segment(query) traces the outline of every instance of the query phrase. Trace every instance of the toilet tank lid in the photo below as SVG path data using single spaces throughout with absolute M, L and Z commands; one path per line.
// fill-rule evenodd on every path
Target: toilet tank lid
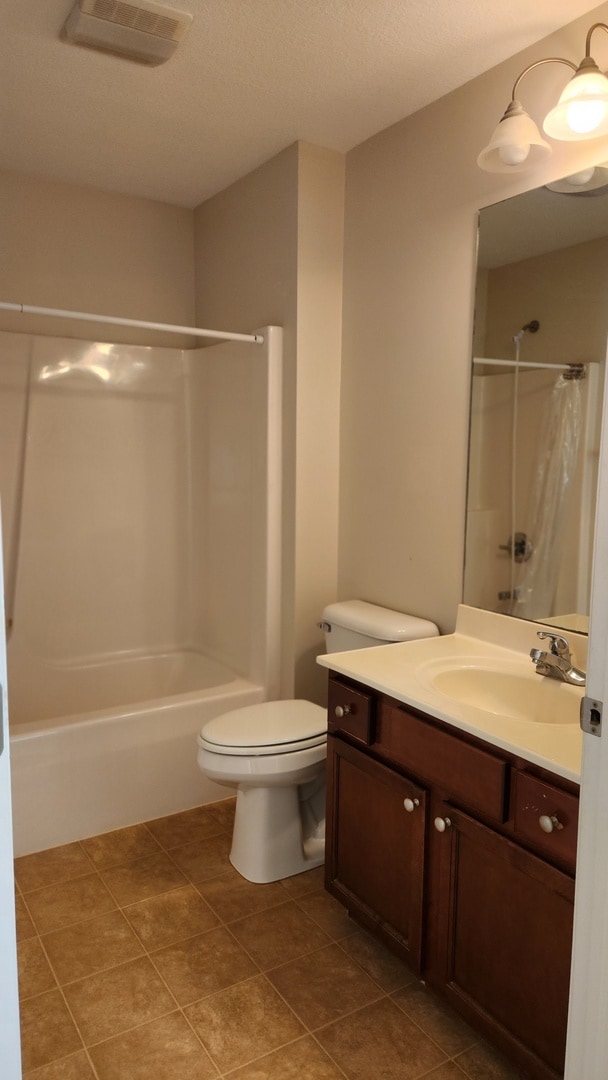
M 360 600 L 351 600 L 332 603 L 323 609 L 323 622 L 336 624 L 344 628 L 387 642 L 398 642 L 438 636 L 439 632 L 438 628 L 433 622 Z

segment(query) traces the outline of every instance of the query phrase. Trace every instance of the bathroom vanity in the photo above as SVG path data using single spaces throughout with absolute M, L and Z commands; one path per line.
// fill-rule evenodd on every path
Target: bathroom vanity
M 445 638 L 331 656 L 319 661 L 329 668 L 326 887 L 356 919 L 398 953 L 470 1023 L 508 1055 L 534 1080 L 553 1080 L 563 1074 L 570 972 L 581 736 L 576 716 L 581 693 L 535 674 L 528 657 L 516 649 L 495 646 L 457 634 Z M 468 671 L 474 687 L 476 671 L 501 672 L 504 664 L 516 682 L 520 664 L 524 681 L 530 673 L 530 695 L 548 690 L 547 703 L 556 702 L 555 722 L 550 716 L 527 723 L 524 718 L 489 711 L 437 694 L 438 671 Z M 538 750 L 544 736 L 558 748 L 548 754 Z

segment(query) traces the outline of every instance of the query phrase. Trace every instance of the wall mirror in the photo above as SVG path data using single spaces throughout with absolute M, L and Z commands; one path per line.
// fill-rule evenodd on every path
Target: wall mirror
M 480 213 L 473 352 L 463 603 L 575 630 L 587 631 L 603 385 L 608 331 L 608 163 L 483 209 Z

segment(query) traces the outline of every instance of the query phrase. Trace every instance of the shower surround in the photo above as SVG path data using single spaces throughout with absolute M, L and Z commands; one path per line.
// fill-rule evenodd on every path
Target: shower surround
M 6 606 L 9 623 L 8 683 L 16 854 L 24 854 L 226 796 L 228 792 L 204 780 L 196 764 L 196 734 L 206 720 L 232 708 L 278 696 L 280 563 L 280 329 L 263 329 L 264 345 L 231 342 L 194 350 L 120 345 L 0 333 L 0 489 L 3 495 Z
M 589 363 L 581 384 L 582 430 L 577 464 L 568 491 L 567 511 L 559 538 L 539 535 L 535 484 L 539 470 L 539 461 L 548 448 L 543 442 L 543 419 L 550 407 L 559 370 L 521 370 L 516 383 L 513 371 L 476 374 L 472 378 L 471 427 L 467 517 L 467 554 L 464 577 L 464 600 L 468 605 L 534 618 L 588 611 L 602 395 L 602 374 L 598 364 Z M 534 611 L 498 596 L 511 592 L 511 559 L 505 546 L 514 532 L 525 532 L 534 548 L 553 555 L 554 587 L 552 610 Z M 516 565 L 515 588 L 520 584 L 527 563 Z M 515 385 L 518 389 L 515 444 L 513 438 Z

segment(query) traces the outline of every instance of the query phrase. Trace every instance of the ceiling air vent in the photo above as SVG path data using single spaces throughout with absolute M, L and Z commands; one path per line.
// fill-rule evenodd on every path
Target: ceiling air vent
M 150 65 L 160 65 L 171 57 L 184 36 L 192 20 L 192 15 L 148 0 L 77 0 L 63 27 L 61 36 L 66 41 L 107 52 Z

